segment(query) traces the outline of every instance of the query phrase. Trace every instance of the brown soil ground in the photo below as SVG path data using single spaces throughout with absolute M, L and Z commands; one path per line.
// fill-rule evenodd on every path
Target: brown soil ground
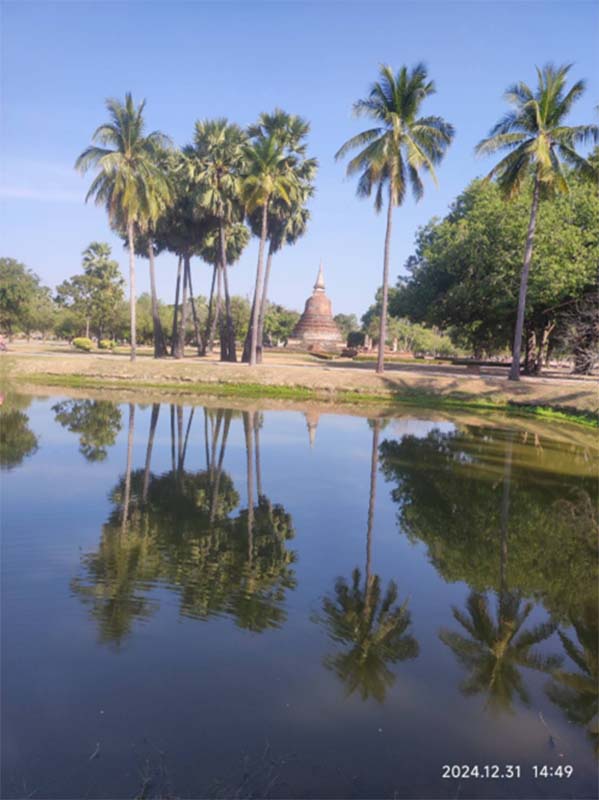
M 132 365 L 126 353 L 77 353 L 67 345 L 58 343 L 14 342 L 0 358 L 0 369 L 11 379 L 26 383 L 30 377 L 38 383 L 48 376 L 54 383 L 73 376 L 100 381 L 108 386 L 118 386 L 119 382 L 133 381 L 176 393 L 199 384 L 248 384 L 313 390 L 323 399 L 332 400 L 344 393 L 351 392 L 390 400 L 409 400 L 410 396 L 430 395 L 472 401 L 548 406 L 559 409 L 597 413 L 599 409 L 599 388 L 596 376 L 580 378 L 569 374 L 564 370 L 556 370 L 536 378 L 522 378 L 520 382 L 508 382 L 505 367 L 482 367 L 477 375 L 466 367 L 419 361 L 404 363 L 390 360 L 384 376 L 375 375 L 374 363 L 353 361 L 340 358 L 333 361 L 322 361 L 308 354 L 283 351 L 266 351 L 263 364 L 253 368 L 243 364 L 222 364 L 214 357 L 203 358 L 193 357 L 191 347 L 185 360 L 154 360 L 147 349 L 140 350 L 138 361 Z

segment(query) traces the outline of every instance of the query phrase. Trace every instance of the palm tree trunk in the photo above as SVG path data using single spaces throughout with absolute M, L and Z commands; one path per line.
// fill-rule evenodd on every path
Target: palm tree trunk
M 150 238 L 148 245 L 149 268 L 151 295 L 154 343 L 154 358 L 160 358 L 166 356 L 166 348 L 162 326 L 159 315 L 155 275 L 155 260 L 153 243 Z
M 258 363 L 262 363 L 264 328 L 264 323 L 268 298 L 268 287 L 273 257 L 272 241 L 269 246 L 264 277 L 264 282 L 258 318 L 257 343 L 257 359 Z
M 221 326 L 221 360 L 232 362 L 236 362 L 235 341 L 235 337 L 233 328 L 231 310 L 227 271 L 226 242 L 225 226 L 222 219 L 219 226 L 219 233 L 221 264 L 225 301 L 225 324 Z
M 179 344 L 178 329 L 178 313 L 180 289 L 183 259 L 179 254 L 176 283 L 176 290 L 174 308 L 171 351 L 172 356 L 176 358 L 178 357 Z
M 371 577 L 372 548 L 372 538 L 376 493 L 376 484 L 378 465 L 378 454 L 380 423 L 380 419 L 375 419 L 373 425 L 371 459 L 370 485 L 368 515 L 365 576 L 366 584 L 366 596 L 369 598 L 370 587 L 372 582 Z M 368 600 L 366 604 L 368 607 Z
M 516 381 L 520 380 L 520 363 L 522 339 L 528 282 L 538 210 L 540 193 L 540 181 L 537 173 L 535 179 L 532 203 L 525 248 L 524 259 L 519 292 L 517 316 L 512 355 L 512 362 L 509 374 L 509 380 Z
M 177 358 L 183 358 L 185 351 L 185 345 L 187 322 L 187 292 L 188 284 L 186 277 L 190 269 L 189 263 L 191 258 L 186 253 L 183 258 L 184 265 L 183 272 L 183 281 L 180 322 L 178 336 L 178 349 Z
M 129 222 L 127 227 L 129 256 L 129 277 L 130 299 L 130 322 L 131 358 L 132 363 L 136 360 L 136 351 L 137 347 L 136 334 L 136 298 L 135 275 L 135 262 L 133 222 Z
M 390 189 L 389 194 L 389 201 L 384 251 L 383 281 L 382 288 L 382 298 L 377 362 L 376 372 L 379 374 L 384 374 L 384 353 L 386 340 L 387 326 L 388 292 L 388 285 L 389 267 L 393 204 L 392 201 L 392 193 Z
M 160 403 L 154 403 L 152 407 L 150 426 L 147 448 L 143 482 L 142 499 L 143 503 L 146 503 L 149 484 L 149 480 L 151 464 L 151 459 L 155 434 L 160 410 Z
M 86 318 L 86 332 L 85 334 L 86 338 L 89 338 L 90 328 L 90 323 L 89 318 Z
M 126 468 L 123 505 L 122 526 L 123 530 L 126 528 L 129 515 L 129 511 L 131 488 L 131 481 L 134 433 L 135 405 L 131 402 L 129 405 L 129 419 Z
M 214 348 L 214 341 L 216 334 L 217 327 L 220 321 L 222 301 L 222 272 L 218 263 L 215 266 L 217 285 L 216 297 L 214 305 L 214 312 L 208 336 L 207 351 L 212 353 Z
M 249 363 L 250 357 L 251 345 L 252 321 L 254 314 L 254 310 L 256 303 L 255 291 L 254 293 L 250 313 L 248 327 L 244 341 L 244 345 L 242 353 L 242 363 Z
M 212 352 L 212 344 L 210 340 L 210 336 L 212 329 L 213 305 L 215 284 L 216 282 L 217 264 L 213 265 L 213 270 L 208 307 L 208 311 L 205 334 L 205 340 L 203 354 L 204 356 L 208 352 Z
M 268 200 L 265 201 L 263 208 L 261 234 L 256 275 L 256 279 L 254 295 L 255 300 L 254 305 L 251 322 L 250 356 L 249 361 L 250 366 L 256 365 L 256 355 L 258 323 L 259 299 L 261 295 L 264 255 L 264 250 L 267 234 L 268 204 Z
M 188 419 L 188 423 L 186 429 L 182 453 L 182 470 L 184 466 L 189 438 L 190 431 L 195 411 L 195 407 L 191 406 L 190 413 Z
M 186 271 L 190 301 L 192 312 L 198 355 L 203 355 L 204 349 L 199 323 L 195 301 L 193 293 L 191 271 L 189 262 L 188 262 Z

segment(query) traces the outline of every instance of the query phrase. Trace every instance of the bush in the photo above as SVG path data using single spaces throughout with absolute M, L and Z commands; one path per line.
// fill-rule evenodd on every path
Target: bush
M 116 348 L 116 342 L 112 340 L 107 339 L 103 339 L 101 340 L 100 340 L 98 345 L 99 349 L 106 350 L 112 350 L 115 346 Z
M 76 349 L 83 351 L 88 352 L 92 350 L 94 346 L 92 340 L 86 337 L 80 337 L 73 339 L 72 344 Z

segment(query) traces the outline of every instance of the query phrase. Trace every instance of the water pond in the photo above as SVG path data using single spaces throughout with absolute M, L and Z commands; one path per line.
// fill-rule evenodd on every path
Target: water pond
M 217 406 L 119 403 L 106 399 L 6 396 L 1 409 L 2 635 L 2 798 L 252 798 L 594 798 L 597 794 L 598 600 L 597 596 L 598 456 L 596 435 L 581 428 L 525 420 L 420 411 L 393 417 L 355 415 L 321 406 L 241 410 Z

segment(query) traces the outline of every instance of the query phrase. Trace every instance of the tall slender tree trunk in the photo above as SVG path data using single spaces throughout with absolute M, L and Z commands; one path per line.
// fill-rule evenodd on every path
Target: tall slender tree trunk
M 216 296 L 214 307 L 214 312 L 208 336 L 207 348 L 208 352 L 212 353 L 214 348 L 214 341 L 216 334 L 217 327 L 219 324 L 222 311 L 222 272 L 219 264 L 216 264 L 215 267 L 217 283 Z
M 195 301 L 193 292 L 191 272 L 190 263 L 188 262 L 186 270 L 186 273 L 189 291 L 189 295 L 192 312 L 196 342 L 197 351 L 200 356 L 204 354 L 205 350 L 202 339 Z
M 86 332 L 85 334 L 86 338 L 89 338 L 90 330 L 90 323 L 89 318 L 86 318 Z M 30 338 L 28 337 L 27 337 L 28 339 Z
M 131 490 L 131 480 L 133 452 L 135 412 L 135 404 L 129 403 L 129 421 L 127 447 L 127 457 L 124 492 L 123 506 L 122 525 L 123 531 L 126 527 L 128 522 Z
M 136 359 L 137 342 L 136 337 L 136 296 L 135 273 L 134 231 L 132 221 L 130 221 L 127 226 L 129 257 L 129 278 L 130 300 L 130 322 L 131 360 L 133 363 Z
M 256 300 L 255 291 L 253 296 L 248 327 L 244 341 L 244 345 L 242 353 L 242 363 L 249 363 L 250 357 L 251 346 L 252 324 L 252 320 L 254 316 L 254 311 L 256 304 Z
M 160 409 L 160 403 L 154 403 L 152 407 L 151 417 L 146 456 L 142 494 L 142 500 L 145 505 L 146 504 L 149 485 L 149 480 L 151 465 L 151 460 L 154 440 Z
M 186 456 L 189 438 L 192 423 L 196 407 L 192 406 L 189 413 L 188 422 L 186 429 L 182 453 L 182 468 L 184 467 Z
M 177 336 L 177 349 L 176 358 L 182 359 L 184 356 L 187 321 L 187 284 L 186 276 L 189 270 L 189 255 L 185 254 L 183 257 L 183 280 L 180 321 Z
M 392 226 L 392 211 L 393 213 L 392 192 L 390 188 L 389 195 L 389 202 L 387 216 L 387 220 L 384 253 L 381 314 L 380 323 L 377 365 L 376 370 L 377 374 L 384 374 L 384 355 L 387 331 L 388 295 L 388 281 L 389 271 L 390 249 Z
M 216 283 L 217 264 L 213 264 L 213 269 L 210 293 L 209 297 L 207 321 L 206 323 L 205 338 L 203 354 L 204 356 L 208 352 L 212 352 L 212 346 L 210 343 L 210 336 L 212 328 L 213 307 L 215 283 Z
M 267 234 L 268 206 L 268 200 L 266 200 L 263 207 L 261 234 L 259 249 L 254 296 L 254 304 L 251 322 L 250 357 L 249 362 L 250 366 L 254 366 L 257 362 L 256 353 L 257 344 L 258 324 L 259 300 L 261 296 L 261 292 L 263 276 L 264 258 L 264 250 Z
M 264 278 L 264 282 L 258 318 L 257 343 L 257 359 L 258 363 L 262 363 L 263 351 L 264 329 L 264 324 L 268 298 L 268 289 L 273 257 L 273 253 L 272 242 L 270 242 L 266 263 Z
M 178 354 L 179 349 L 178 322 L 179 298 L 180 294 L 183 259 L 181 255 L 179 254 L 176 283 L 176 288 L 174 308 L 171 353 L 174 358 L 180 357 Z
M 509 380 L 516 381 L 520 380 L 520 361 L 528 281 L 533 248 L 540 194 L 540 181 L 537 173 L 535 179 L 532 203 L 525 248 L 523 266 L 520 283 L 517 316 L 512 355 L 512 362 L 509 374 Z
M 225 320 L 224 325 L 221 325 L 221 360 L 232 362 L 236 362 L 235 336 L 232 321 L 230 298 L 228 283 L 226 249 L 226 238 L 224 221 L 221 219 L 219 226 L 219 235 L 222 277 L 223 281 L 225 302 Z
M 156 287 L 155 268 L 155 260 L 153 243 L 150 238 L 148 246 L 149 270 L 151 294 L 151 300 L 153 324 L 154 354 L 154 358 L 160 358 L 166 356 L 166 346 L 162 326 L 159 315 L 158 302 Z
M 378 453 L 380 426 L 380 420 L 375 418 L 372 433 L 372 442 L 371 459 L 370 482 L 369 500 L 367 530 L 366 555 L 366 563 L 365 572 L 367 607 L 369 606 L 369 598 L 372 579 L 372 539 L 376 493 L 376 488 L 378 465 Z

